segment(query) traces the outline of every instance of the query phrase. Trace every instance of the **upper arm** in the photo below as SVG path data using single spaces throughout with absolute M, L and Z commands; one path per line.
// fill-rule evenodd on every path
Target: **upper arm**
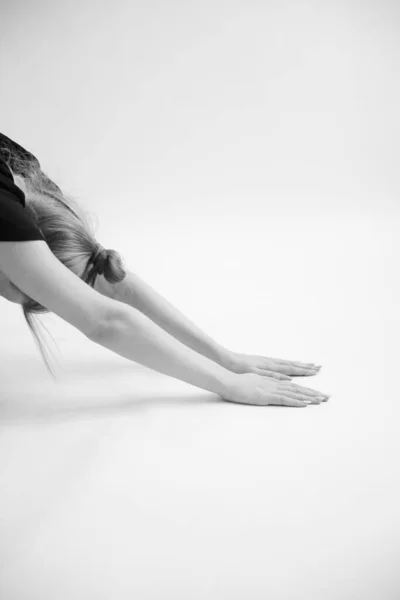
M 118 309 L 118 303 L 100 294 L 82 280 L 59 261 L 44 241 L 39 240 L 19 242 L 0 242 L 0 269 L 11 282 L 25 294 L 78 329 L 88 337 L 92 337 L 102 330 L 103 325 L 107 323 L 110 317 Z

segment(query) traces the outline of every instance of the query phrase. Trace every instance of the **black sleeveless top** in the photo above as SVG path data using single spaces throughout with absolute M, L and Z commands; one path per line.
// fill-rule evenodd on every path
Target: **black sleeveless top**
M 24 177 L 24 166 L 33 163 L 40 168 L 40 164 L 36 157 L 28 151 L 5 135 L 0 132 L 0 242 L 13 241 L 20 241 L 45 240 L 41 231 L 27 211 L 25 207 L 26 202 L 24 193 L 14 182 L 13 176 L 5 160 L 11 158 L 10 149 L 14 151 L 23 162 L 16 164 L 11 159 L 10 164 L 15 173 Z M 58 186 L 43 174 L 46 179 L 55 188 L 59 190 Z

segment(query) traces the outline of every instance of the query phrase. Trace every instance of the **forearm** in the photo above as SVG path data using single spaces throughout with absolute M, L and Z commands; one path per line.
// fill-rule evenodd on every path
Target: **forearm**
M 126 277 L 120 284 L 115 285 L 118 300 L 135 308 L 144 314 L 161 328 L 191 349 L 224 367 L 228 367 L 230 362 L 230 352 L 205 333 L 149 285 L 133 273 L 129 272 Z
M 117 316 L 113 317 L 101 333 L 90 339 L 124 357 L 164 374 L 186 382 L 197 387 L 204 389 L 222 396 L 230 389 L 236 375 L 223 367 L 185 346 L 161 329 L 144 315 L 128 307 L 123 307 L 117 311 Z

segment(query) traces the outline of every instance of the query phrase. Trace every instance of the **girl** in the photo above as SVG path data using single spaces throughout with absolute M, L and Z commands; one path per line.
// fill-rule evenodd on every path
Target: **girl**
M 41 169 L 41 165 L 35 156 L 5 135 L 0 133 L 0 294 L 8 300 L 20 304 L 26 321 L 37 342 L 48 369 L 52 375 L 32 319 L 32 315 L 52 311 L 78 329 L 91 340 L 127 358 L 160 372 L 216 394 L 229 401 L 259 405 L 275 404 L 298 407 L 327 400 L 329 396 L 291 382 L 291 375 L 315 376 L 321 366 L 312 364 L 237 353 L 225 349 L 204 333 L 135 274 L 126 270 L 117 251 L 104 249 L 96 240 L 87 216 L 70 196 L 66 196 L 60 189 Z

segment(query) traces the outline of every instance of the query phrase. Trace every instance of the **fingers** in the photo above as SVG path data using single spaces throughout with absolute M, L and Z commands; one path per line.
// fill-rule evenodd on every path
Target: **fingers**
M 324 396 L 320 395 L 316 396 L 311 396 L 299 393 L 293 392 L 285 392 L 285 397 L 286 395 L 291 398 L 305 402 L 310 402 L 313 404 L 318 404 L 325 400 Z
M 272 358 L 269 360 L 272 360 L 277 363 L 285 365 L 292 365 L 296 367 L 300 367 L 304 368 L 311 367 L 319 367 L 322 365 L 317 365 L 316 363 L 296 361 L 287 360 L 283 359 Z
M 278 390 L 284 393 L 288 392 L 292 392 L 299 393 L 309 398 L 312 397 L 316 397 L 320 396 L 327 400 L 330 396 L 329 395 L 313 389 L 309 388 L 293 383 L 278 383 Z
M 327 394 L 313 389 L 298 385 L 299 384 L 291 384 L 293 385 L 295 390 L 303 394 L 308 395 L 313 395 L 322 396 L 326 398 L 327 398 L 331 397 Z M 285 385 L 289 385 L 287 382 Z
M 283 364 L 276 362 L 276 370 L 280 372 L 288 375 L 297 376 L 310 376 L 315 375 L 319 373 L 320 367 L 314 367 L 310 366 L 304 367 L 297 366 L 293 363 L 289 364 Z
M 290 376 L 274 372 L 275 371 L 261 370 L 258 373 L 258 374 L 276 379 L 278 380 L 291 381 L 291 377 Z
M 291 376 L 310 376 L 318 374 L 318 371 L 297 368 L 280 365 L 276 365 L 274 372 L 270 369 L 259 367 L 259 374 L 270 376 L 284 380 L 291 380 Z M 277 374 L 282 376 L 278 377 L 276 376 Z M 275 375 L 270 375 L 272 373 Z
M 320 404 L 325 399 L 321 396 L 317 397 L 312 397 L 294 393 L 292 394 L 287 393 L 279 395 L 272 395 L 270 403 L 278 405 L 285 406 L 299 407 L 306 406 L 311 403 L 312 404 Z
M 283 406 L 300 407 L 305 407 L 309 404 L 307 402 L 292 398 L 282 395 L 272 395 L 271 398 L 271 404 L 279 405 Z
M 280 367 L 281 370 L 285 370 L 282 372 L 289 373 L 293 376 L 311 376 L 315 375 L 319 373 L 319 368 L 310 368 L 290 367 Z

